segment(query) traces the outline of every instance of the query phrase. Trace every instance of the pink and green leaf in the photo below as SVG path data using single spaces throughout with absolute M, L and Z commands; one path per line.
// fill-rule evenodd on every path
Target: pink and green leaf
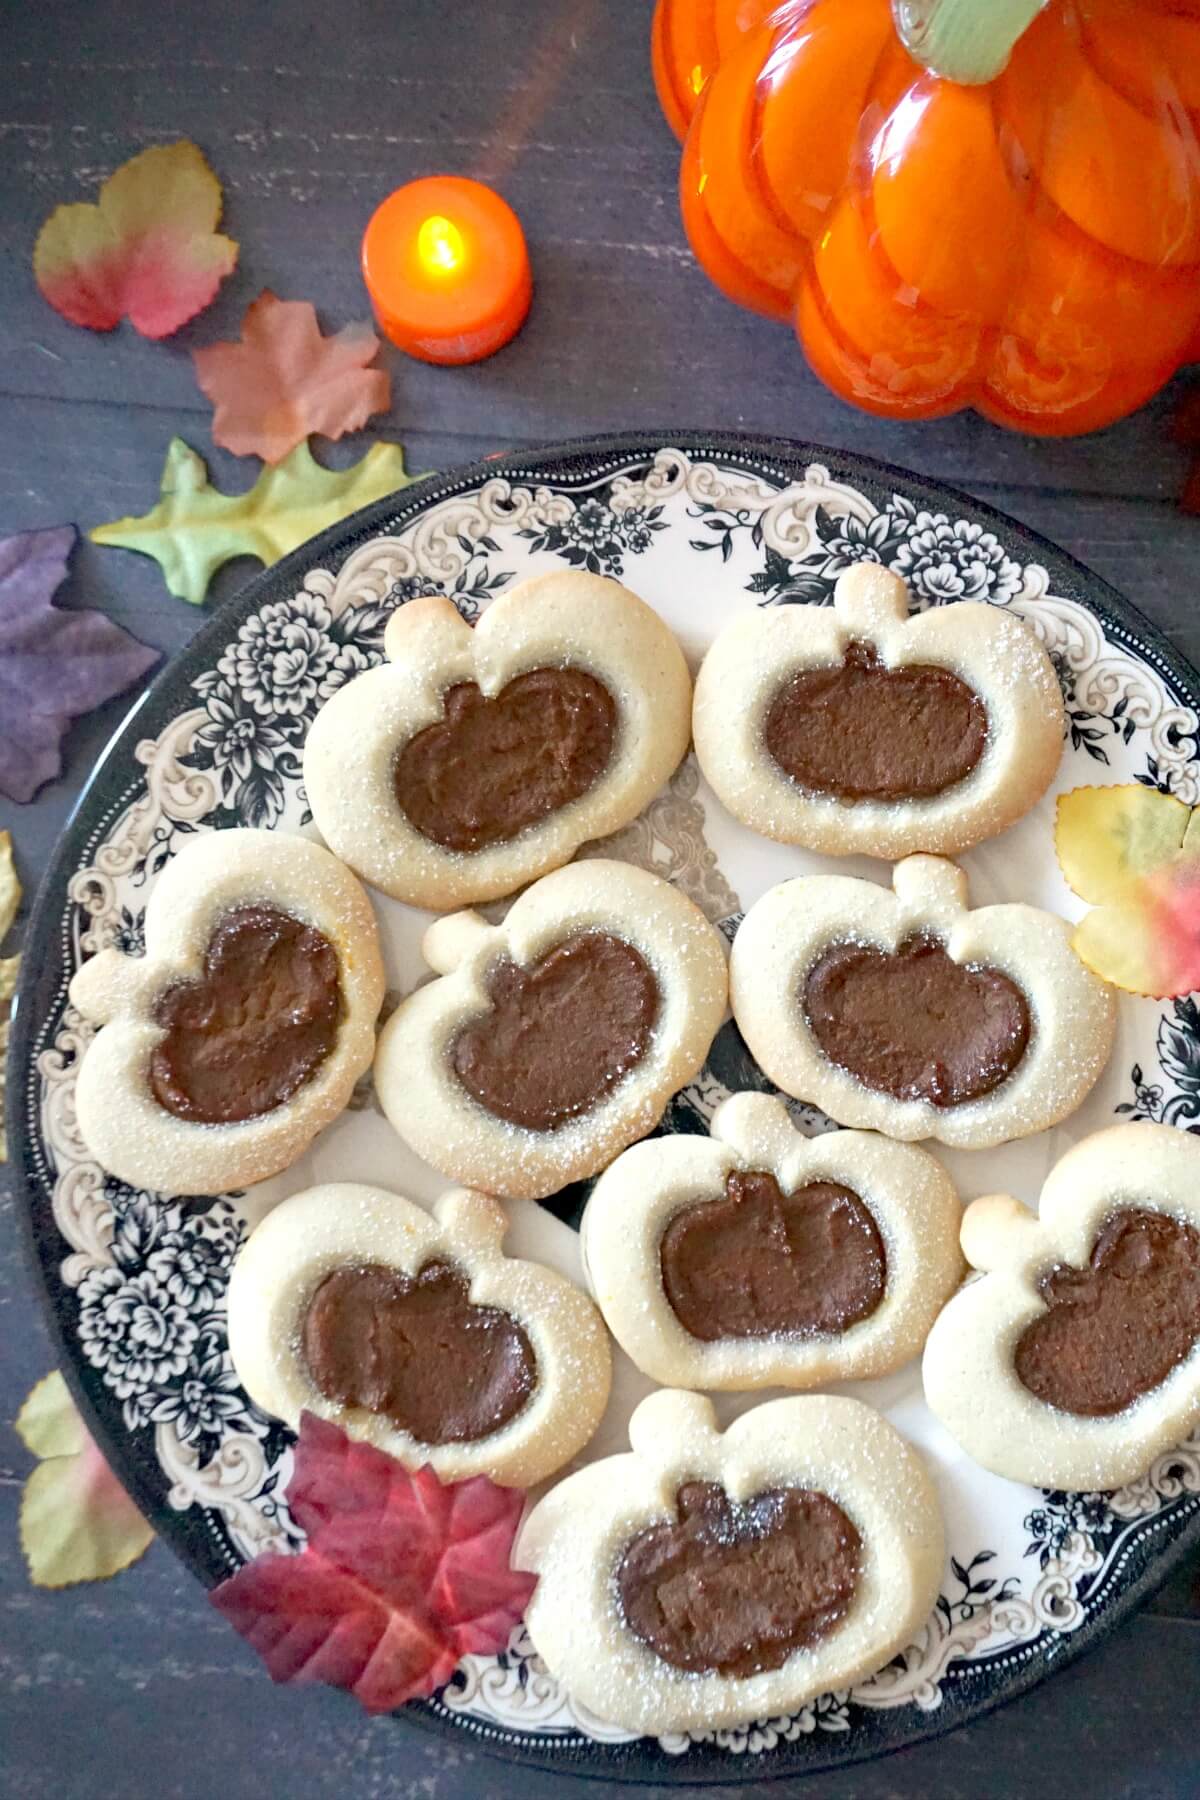
M 212 301 L 220 284 L 236 265 L 238 245 L 216 230 L 222 210 L 222 187 L 195 144 L 184 140 L 145 150 L 122 165 L 102 186 L 97 203 L 62 204 L 45 222 L 35 244 L 33 262 L 37 286 L 49 304 L 72 323 L 97 331 L 112 330 L 125 316 L 146 338 L 167 338 Z
M 1137 784 L 1116 787 L 1076 789 L 1058 799 L 1055 845 L 1060 866 L 1071 888 L 1093 906 L 1075 929 L 1072 941 L 1079 956 L 1097 974 L 1126 991 L 1157 997 L 1177 996 L 1200 989 L 1200 815 L 1177 798 Z
M 152 1541 L 155 1533 L 111 1471 L 84 1425 L 60 1374 L 55 1372 L 38 1383 L 28 1396 L 16 1420 L 16 1429 L 28 1449 L 42 1460 L 26 1480 L 20 1507 L 20 1539 L 34 1585 L 51 1588 L 108 1578 L 138 1560 Z

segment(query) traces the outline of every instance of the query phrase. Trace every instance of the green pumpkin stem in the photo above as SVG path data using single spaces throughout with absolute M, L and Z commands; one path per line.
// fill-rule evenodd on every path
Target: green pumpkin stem
M 905 48 L 912 58 L 939 76 L 963 84 L 984 84 L 996 78 L 1005 68 L 1014 45 L 1044 5 L 1046 0 L 891 0 L 898 34 Z

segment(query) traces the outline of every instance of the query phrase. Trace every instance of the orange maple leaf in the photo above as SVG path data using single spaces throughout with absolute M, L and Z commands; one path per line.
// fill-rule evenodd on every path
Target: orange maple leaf
M 369 368 L 380 342 L 367 323 L 353 323 L 329 338 L 322 335 L 311 303 L 281 301 L 267 289 L 246 309 L 239 342 L 222 342 L 192 353 L 199 386 L 214 405 L 213 442 L 238 454 L 256 454 L 269 464 L 277 464 L 313 432 L 335 439 L 362 426 L 368 417 L 390 406 L 390 378 L 384 370 Z

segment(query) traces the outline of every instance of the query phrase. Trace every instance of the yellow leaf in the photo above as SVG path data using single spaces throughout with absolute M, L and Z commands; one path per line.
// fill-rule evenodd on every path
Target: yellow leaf
M 1147 993 L 1160 985 L 1159 962 L 1151 924 L 1139 899 L 1096 906 L 1076 926 L 1072 939 L 1073 948 L 1088 968 L 1125 992 Z
M 39 1464 L 26 1481 L 20 1508 L 20 1537 L 34 1586 L 53 1588 L 111 1577 L 143 1555 L 155 1536 L 153 1530 L 126 1494 L 108 1495 L 102 1508 L 95 1507 L 93 1489 L 87 1482 L 85 1454 L 77 1457 L 57 1457 Z
M 88 1440 L 88 1434 L 61 1373 L 54 1371 L 39 1381 L 29 1393 L 15 1421 L 15 1429 L 29 1451 L 40 1459 L 73 1455 L 80 1452 Z
M 1075 893 L 1093 905 L 1117 899 L 1144 876 L 1174 859 L 1179 853 L 1189 821 L 1189 808 L 1176 798 L 1138 784 L 1122 786 L 1078 788 L 1058 798 L 1056 821 L 1056 852 L 1064 876 Z
M 4 937 L 16 917 L 21 899 L 22 889 L 15 867 L 11 832 L 0 830 L 0 940 Z
M 1055 842 L 1059 863 L 1072 889 L 1094 907 L 1073 931 L 1072 944 L 1082 961 L 1097 974 L 1123 990 L 1155 997 L 1186 995 L 1200 987 L 1200 810 L 1139 784 L 1075 790 L 1058 801 Z
M 19 1523 L 21 1543 L 34 1585 L 52 1588 L 110 1577 L 140 1557 L 154 1537 L 153 1530 L 115 1477 L 85 1428 L 59 1372 L 41 1380 L 29 1394 L 16 1420 L 16 1429 L 29 1449 L 43 1459 L 28 1477 L 22 1495 Z
M 227 496 L 210 485 L 203 461 L 182 439 L 174 438 L 169 445 L 158 503 L 149 513 L 96 527 L 89 535 L 98 544 L 124 547 L 155 558 L 162 566 L 170 592 L 192 604 L 202 604 L 215 569 L 234 556 L 253 556 L 268 565 L 346 516 L 411 484 L 399 445 L 376 443 L 360 462 L 345 470 L 327 470 L 316 463 L 306 443 L 300 445 L 275 467 L 264 469 L 249 492 Z

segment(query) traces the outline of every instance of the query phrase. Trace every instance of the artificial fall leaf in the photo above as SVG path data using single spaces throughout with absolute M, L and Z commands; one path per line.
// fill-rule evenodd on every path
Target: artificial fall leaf
M 76 528 L 66 525 L 0 539 L 0 795 L 24 803 L 62 770 L 61 742 L 70 722 L 127 689 L 155 664 L 159 653 L 139 642 L 98 611 L 57 609 L 50 598 L 65 577 Z
M 20 1539 L 34 1585 L 52 1588 L 110 1577 L 141 1557 L 155 1534 L 108 1466 L 83 1423 L 60 1373 L 54 1372 L 35 1385 L 18 1414 L 15 1428 L 28 1449 L 41 1460 L 25 1482 L 20 1509 Z
M 195 144 L 186 140 L 145 150 L 120 166 L 101 188 L 97 203 L 60 205 L 44 224 L 35 243 L 33 263 L 36 282 L 45 299 L 71 323 L 100 331 L 112 330 L 125 315 L 140 333 L 155 340 L 169 336 L 211 302 L 220 284 L 236 265 L 238 244 L 216 231 L 222 208 L 222 187 Z
M 368 1712 L 386 1712 L 445 1685 L 464 1654 L 501 1651 L 522 1615 L 537 1578 L 511 1569 L 509 1557 L 522 1510 L 522 1494 L 482 1478 L 442 1485 L 428 1465 L 413 1473 L 372 1446 L 351 1442 L 336 1426 L 304 1413 L 287 1497 L 294 1516 L 308 1535 L 308 1547 L 297 1556 L 262 1554 L 212 1591 L 210 1600 L 260 1655 L 274 1681 L 319 1681 L 351 1691 Z
M 1136 784 L 1074 790 L 1058 800 L 1055 841 L 1059 863 L 1068 884 L 1093 907 L 1076 928 L 1071 941 L 1082 960 L 1095 972 L 1121 989 L 1154 997 L 1178 996 L 1200 989 L 1200 814 L 1173 796 Z
M 20 961 L 19 955 L 0 959 L 0 1164 L 7 1160 L 5 1103 L 9 1017 Z M 16 872 L 11 833 L 3 830 L 0 834 L 0 943 L 11 927 L 19 910 L 22 888 Z
M 0 942 L 4 937 L 17 917 L 22 892 L 22 888 L 16 872 L 13 842 L 10 831 L 0 831 Z
M 367 323 L 352 323 L 330 338 L 321 334 L 313 306 L 307 302 L 284 302 L 266 290 L 246 309 L 240 342 L 224 342 L 192 352 L 198 383 L 214 407 L 213 442 L 239 455 L 254 454 L 273 466 L 314 432 L 335 439 L 362 426 L 368 417 L 390 406 L 390 378 L 384 370 L 367 368 L 379 350 L 379 340 Z
M 215 569 L 235 556 L 253 556 L 268 565 L 347 515 L 408 485 L 414 478 L 406 474 L 401 447 L 377 442 L 359 462 L 340 472 L 320 467 L 304 443 L 273 469 L 264 469 L 249 492 L 227 496 L 210 485 L 203 460 L 178 437 L 169 445 L 161 482 L 159 503 L 145 515 L 126 518 L 94 528 L 89 535 L 96 543 L 131 549 L 159 561 L 171 593 L 195 605 L 202 604 Z

